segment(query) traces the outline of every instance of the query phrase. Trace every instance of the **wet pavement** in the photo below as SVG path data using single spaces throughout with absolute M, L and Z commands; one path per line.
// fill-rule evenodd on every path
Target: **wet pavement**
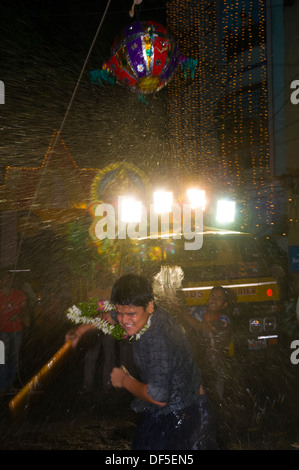
M 65 402 L 65 407 L 52 405 L 54 409 L 50 409 L 42 402 L 44 398 L 43 394 L 39 394 L 38 400 L 40 403 L 34 402 L 30 411 L 22 420 L 16 421 L 10 417 L 6 416 L 6 430 L 2 433 L 0 449 L 7 450 L 130 450 L 131 437 L 135 427 L 135 418 L 128 410 L 119 412 L 115 406 L 121 407 L 118 399 L 110 397 L 102 404 L 94 405 L 87 402 L 80 396 L 77 401 L 72 398 L 72 404 Z
M 44 394 L 39 394 L 37 402 L 33 403 L 30 411 L 18 421 L 14 421 L 11 416 L 7 416 L 7 409 L 2 401 L 1 431 L 0 450 L 92 450 L 117 451 L 130 450 L 131 438 L 136 426 L 136 415 L 128 409 L 128 399 L 122 400 L 112 394 L 109 398 L 103 397 L 104 403 L 95 405 L 87 402 L 80 396 L 76 402 L 72 399 L 72 404 L 65 402 L 63 407 L 53 403 L 53 408 L 48 409 L 49 403 L 45 404 L 43 400 L 48 401 Z M 299 422 L 297 418 L 285 421 L 284 427 L 280 427 L 279 420 L 272 426 L 257 425 L 250 428 L 234 429 L 226 447 L 229 450 L 295 450 L 294 443 L 299 441 Z

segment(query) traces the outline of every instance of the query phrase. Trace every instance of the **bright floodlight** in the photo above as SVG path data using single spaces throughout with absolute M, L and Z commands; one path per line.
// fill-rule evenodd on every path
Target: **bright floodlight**
M 154 192 L 154 210 L 156 213 L 160 213 L 171 212 L 172 208 L 173 201 L 172 200 L 172 193 L 170 192 L 161 191 L 158 191 Z
M 217 213 L 216 218 L 218 222 L 225 223 L 232 222 L 234 221 L 235 213 L 235 202 L 233 201 L 223 200 L 219 200 L 217 204 Z
M 121 198 L 120 209 L 120 213 L 121 221 L 127 223 L 137 223 L 141 222 L 142 212 L 142 205 L 141 201 L 137 201 L 132 198 L 128 197 L 123 197 Z
M 187 195 L 190 202 L 191 206 L 192 209 L 199 208 L 205 209 L 205 191 L 203 190 L 194 189 L 190 189 L 188 190 L 187 191 Z

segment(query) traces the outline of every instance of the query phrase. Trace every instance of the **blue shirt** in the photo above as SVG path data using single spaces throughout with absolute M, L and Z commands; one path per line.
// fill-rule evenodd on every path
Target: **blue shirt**
M 204 319 L 205 313 L 207 309 L 206 307 L 197 306 L 195 307 L 191 307 L 190 310 L 191 315 L 195 318 L 200 321 L 203 321 Z M 218 320 L 223 323 L 223 327 L 225 327 L 230 324 L 230 318 L 226 315 L 222 313 L 221 313 L 217 319 L 216 321 Z
M 217 372 L 222 371 L 225 365 L 225 360 L 228 355 L 228 349 L 232 339 L 231 322 L 229 317 L 222 313 L 212 322 L 213 327 L 212 330 L 204 331 L 206 330 L 197 331 L 197 338 L 199 349 L 200 364 L 205 376 L 212 373 L 213 370 Z M 190 308 L 190 314 L 201 323 L 205 318 L 206 307 L 198 306 Z
M 200 372 L 195 362 L 190 344 L 186 336 L 181 328 L 170 314 L 162 308 L 155 306 L 155 310 L 151 318 L 151 325 L 142 335 L 138 340 L 133 337 L 133 354 L 135 363 L 139 371 L 140 379 L 143 383 L 148 384 L 147 392 L 150 397 L 159 402 L 168 402 L 163 408 L 136 398 L 133 401 L 131 406 L 136 412 L 153 411 L 164 414 L 183 409 L 196 401 L 199 395 L 200 377 Z

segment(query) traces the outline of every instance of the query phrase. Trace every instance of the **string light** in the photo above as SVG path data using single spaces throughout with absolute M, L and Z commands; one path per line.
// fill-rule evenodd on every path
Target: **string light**
M 13 207 L 21 201 L 25 206 L 30 206 L 31 200 L 33 200 L 35 189 L 35 185 L 31 183 L 35 181 L 37 183 L 40 176 L 40 172 L 42 172 L 51 154 L 53 145 L 55 141 L 56 137 L 59 133 L 56 129 L 52 135 L 49 145 L 41 163 L 39 166 L 26 167 L 22 166 L 7 166 L 4 178 L 4 183 L 0 186 L 0 190 L 5 197 L 0 198 L 5 200 L 6 207 L 13 206 Z M 60 146 L 63 150 L 66 159 L 63 160 L 63 166 L 66 162 L 79 173 L 77 182 L 83 184 L 91 182 L 98 169 L 92 168 L 79 168 L 69 151 L 69 150 L 61 136 L 59 135 L 58 139 Z M 88 202 L 88 188 L 86 188 L 86 196 L 84 192 L 80 194 L 80 201 L 76 202 L 75 201 L 71 202 L 71 206 L 80 208 L 85 207 Z M 16 200 L 15 187 L 16 186 L 15 179 L 17 177 L 23 179 L 22 183 L 22 187 L 26 188 L 26 192 L 17 194 L 17 198 Z M 74 175 L 70 173 L 68 167 L 67 170 L 62 176 L 68 179 Z M 73 183 L 71 185 L 66 183 L 67 194 L 72 191 Z M 56 169 L 61 168 L 59 163 L 55 162 Z M 57 156 L 61 159 L 61 153 Z M 87 182 L 85 175 L 88 175 Z M 80 174 L 82 174 L 82 178 L 80 178 Z M 55 152 L 58 152 L 57 147 Z M 70 201 L 73 199 L 71 196 Z M 30 184 L 28 183 L 30 179 Z M 20 186 L 18 188 L 20 191 Z
M 200 7 L 199 2 L 194 2 L 191 0 L 177 0 L 167 3 L 167 28 L 177 39 L 182 57 L 194 59 L 198 61 L 194 79 L 182 69 L 177 71 L 168 88 L 170 116 L 171 152 L 173 160 L 172 169 L 175 175 L 177 182 L 182 192 L 182 187 L 187 177 L 197 178 L 202 167 L 200 149 L 200 127 L 199 116 L 200 92 L 197 82 L 198 71 L 200 67 L 201 58 L 198 54 L 198 41 L 195 39 L 200 35 L 199 13 Z
M 168 3 L 167 12 L 168 28 L 176 35 L 182 55 L 192 56 L 198 58 L 198 67 L 193 86 L 188 87 L 182 73 L 177 73 L 168 87 L 170 111 L 170 134 L 173 139 L 173 159 L 176 175 L 179 180 L 186 177 L 186 165 L 195 177 L 201 176 L 203 181 L 208 183 L 212 167 L 218 186 L 222 185 L 230 196 L 241 194 L 243 199 L 242 216 L 242 226 L 246 231 L 252 222 L 258 227 L 265 224 L 273 226 L 275 222 L 274 186 L 271 181 L 268 124 L 268 100 L 266 30 L 266 9 L 264 0 L 223 0 L 220 5 L 215 1 L 174 0 Z M 189 136 L 193 131 L 193 140 L 191 146 Z M 216 114 L 218 123 L 212 119 Z M 256 205 L 253 211 L 252 199 Z M 197 146 L 193 144 L 197 138 Z

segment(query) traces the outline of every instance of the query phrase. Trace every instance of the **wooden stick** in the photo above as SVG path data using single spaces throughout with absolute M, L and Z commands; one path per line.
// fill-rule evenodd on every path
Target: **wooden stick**
M 9 404 L 9 408 L 11 412 L 16 413 L 20 408 L 24 408 L 28 403 L 29 397 L 31 392 L 38 387 L 41 383 L 58 364 L 64 358 L 66 354 L 70 349 L 72 345 L 71 341 L 64 342 L 64 344 L 40 370 L 37 374 L 33 376 L 14 398 L 10 400 Z

